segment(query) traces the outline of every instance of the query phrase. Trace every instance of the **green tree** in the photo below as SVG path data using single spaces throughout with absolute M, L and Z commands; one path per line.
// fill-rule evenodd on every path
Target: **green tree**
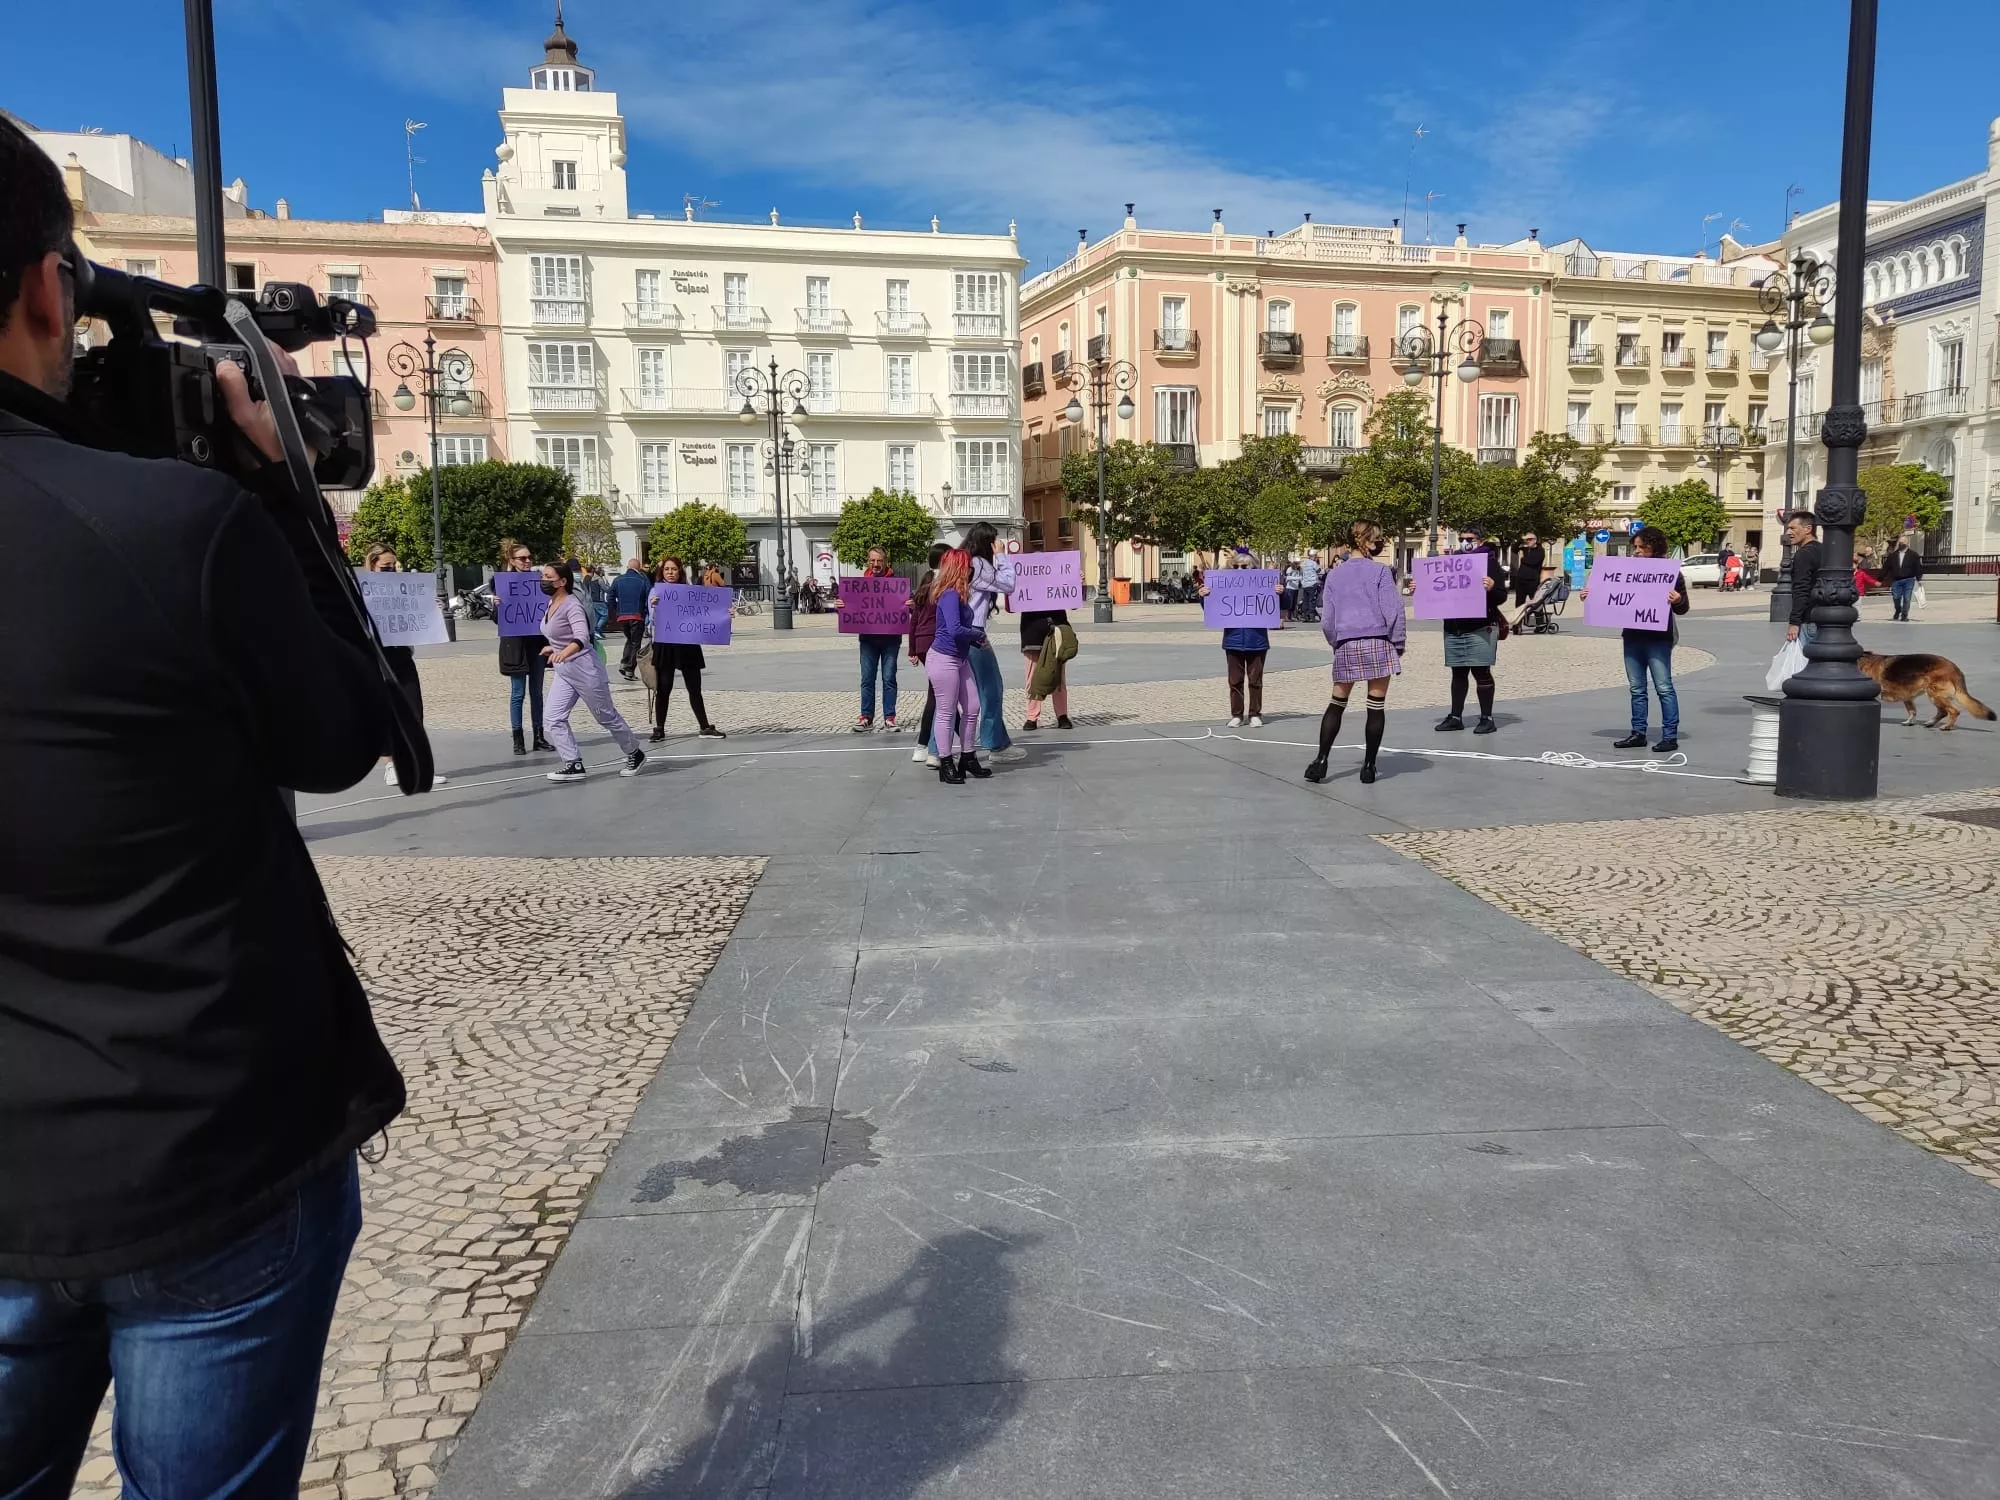
M 645 548 L 649 558 L 677 557 L 691 568 L 712 563 L 726 569 L 743 558 L 748 548 L 748 536 L 743 521 L 723 508 L 689 501 L 655 520 L 649 529 Z
M 1877 550 L 1887 545 L 1905 530 L 1932 531 L 1942 523 L 1951 492 L 1951 480 L 1918 464 L 1870 466 L 1859 471 L 1858 481 L 1867 498 L 1863 519 L 1857 530 L 1857 541 Z M 361 525 L 357 511 L 356 530 Z
M 851 567 L 863 567 L 870 548 L 882 548 L 892 567 L 924 559 L 936 536 L 936 523 L 928 509 L 910 495 L 875 489 L 867 496 L 844 503 L 830 537 L 837 559 Z
M 1307 499 L 1308 489 L 1304 481 L 1272 480 L 1250 501 L 1247 510 L 1249 542 L 1255 551 L 1266 558 L 1282 558 L 1295 550 L 1306 534 L 1309 523 Z
M 1066 500 L 1071 510 L 1095 538 L 1102 529 L 1111 541 L 1152 540 L 1164 516 L 1161 505 L 1173 476 L 1164 450 L 1153 444 L 1140 444 L 1122 439 L 1106 447 L 1104 496 L 1107 515 L 1101 521 L 1098 515 L 1097 456 L 1095 448 L 1078 448 L 1063 456 L 1060 471 Z
M 1314 509 L 1312 535 L 1322 545 L 1345 541 L 1352 522 L 1370 520 L 1399 543 L 1412 531 L 1426 526 L 1429 517 L 1432 470 L 1432 433 L 1429 396 L 1423 391 L 1407 389 L 1389 392 L 1378 400 L 1363 429 L 1368 445 L 1349 460 L 1343 474 L 1324 491 Z M 1441 495 L 1473 461 L 1470 455 L 1446 445 L 1438 455 Z
M 389 476 L 368 487 L 356 510 L 347 545 L 348 555 L 357 564 L 364 562 L 369 548 L 379 544 L 392 548 L 406 571 L 429 571 L 433 566 L 428 472 L 424 472 L 420 494 L 409 476 Z
M 1732 518 L 1704 479 L 1691 477 L 1669 486 L 1652 488 L 1637 510 L 1638 519 L 1644 524 L 1658 528 L 1666 537 L 1670 547 L 1694 552 L 1705 548 L 1726 532 Z
M 1599 473 L 1609 448 L 1583 443 L 1563 432 L 1538 432 L 1531 437 L 1528 453 L 1520 468 L 1525 487 L 1521 531 L 1507 538 L 1510 542 L 1530 530 L 1546 543 L 1555 544 L 1581 533 L 1598 514 L 1600 505 L 1612 484 Z
M 544 465 L 490 461 L 439 470 L 444 551 L 447 562 L 468 567 L 490 566 L 495 562 L 500 538 L 510 536 L 527 545 L 538 559 L 559 556 L 564 538 L 564 525 L 575 495 L 569 475 Z M 429 474 L 420 472 L 409 480 L 412 491 L 428 497 Z
M 593 495 L 579 496 L 572 504 L 565 519 L 563 553 L 600 566 L 612 566 L 619 562 L 617 532 L 609 509 L 603 498 Z

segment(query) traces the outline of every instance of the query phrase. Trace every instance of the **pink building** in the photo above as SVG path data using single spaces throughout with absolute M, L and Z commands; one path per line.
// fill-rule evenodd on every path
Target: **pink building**
M 390 353 L 400 344 L 410 349 L 421 364 L 425 334 L 434 337 L 440 364 L 463 368 L 462 390 L 440 408 L 439 461 L 446 465 L 504 457 L 504 422 L 498 420 L 492 397 L 500 390 L 498 314 L 493 249 L 478 215 L 389 213 L 382 223 L 292 219 L 281 199 L 274 218 L 257 213 L 227 219 L 225 231 L 229 284 L 251 290 L 271 281 L 303 282 L 321 293 L 350 297 L 374 308 L 379 330 L 366 349 L 352 350 L 352 371 L 371 385 L 378 476 L 414 471 L 429 464 L 429 434 L 420 376 L 406 382 L 417 399 L 409 413 L 398 410 L 394 398 L 402 379 L 389 368 Z M 198 279 L 193 220 L 179 215 L 93 211 L 79 202 L 78 229 L 93 258 L 132 272 L 184 284 Z M 298 355 L 304 374 L 326 374 L 348 369 L 350 353 L 334 345 L 315 345 Z M 357 492 L 328 495 L 337 511 L 351 511 Z M 464 361 L 446 361 L 447 351 L 464 355 Z
M 1129 207 L 1122 229 L 1027 283 L 1022 292 L 1024 506 L 1030 541 L 1054 548 L 1072 535 L 1059 483 L 1060 456 L 1087 436 L 1061 420 L 1078 367 L 1097 351 L 1137 367 L 1133 419 L 1110 418 L 1110 438 L 1166 444 L 1189 464 L 1213 464 L 1238 453 L 1243 435 L 1298 434 L 1312 470 L 1331 475 L 1363 440 L 1364 424 L 1378 396 L 1405 384 L 1392 355 L 1399 335 L 1419 322 L 1435 330 L 1438 313 L 1483 324 L 1478 380 L 1445 382 L 1444 438 L 1491 463 L 1514 463 L 1549 404 L 1540 354 L 1550 284 L 1560 267 L 1533 238 L 1504 246 L 1406 244 L 1400 229 L 1305 223 L 1278 236 L 1230 235 L 1219 218 L 1209 233 L 1140 229 Z M 1139 558 L 1121 546 L 1113 572 L 1149 578 L 1178 559 Z

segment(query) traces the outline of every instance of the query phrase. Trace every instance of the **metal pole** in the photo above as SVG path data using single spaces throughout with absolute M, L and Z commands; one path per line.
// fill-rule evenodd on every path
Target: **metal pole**
M 1854 531 L 1864 512 L 1865 496 L 1858 484 L 1858 452 L 1868 433 L 1858 394 L 1862 332 L 1862 273 L 1866 253 L 1869 169 L 1878 0 L 1853 0 L 1849 41 L 1835 289 L 1832 393 L 1821 435 L 1828 454 L 1828 477 L 1814 508 L 1824 530 L 1813 588 L 1812 635 L 1805 648 L 1808 666 L 1785 682 L 1781 708 L 1776 791 L 1780 796 L 1861 799 L 1876 796 L 1879 770 L 1880 710 L 1877 684 L 1855 666 L 1862 649 L 1851 631 L 1856 618 L 1853 561 Z
M 1106 386 L 1108 359 L 1099 359 L 1091 364 L 1091 386 L 1097 418 L 1098 438 L 1096 459 L 1097 517 L 1099 576 L 1097 593 L 1093 607 L 1093 621 L 1099 625 L 1114 622 L 1114 606 L 1109 592 L 1110 548 L 1108 533 L 1106 454 L 1108 439 L 1108 412 Z
M 1438 556 L 1441 501 L 1442 406 L 1445 383 L 1447 313 L 1441 309 L 1438 321 L 1438 340 L 1431 354 L 1435 392 L 1434 432 L 1429 525 L 1429 556 Z
M 191 154 L 198 261 L 198 280 L 218 289 L 226 285 L 219 130 L 219 109 L 211 0 L 184 0 L 184 21 L 191 119 Z
M 427 331 L 425 338 L 425 356 L 424 379 L 429 422 L 431 508 L 433 523 L 433 555 L 439 606 L 449 641 L 456 642 L 455 620 L 449 605 L 449 591 L 447 567 L 442 548 L 439 464 L 438 408 L 441 394 L 434 354 L 434 336 Z
M 1797 378 L 1803 320 L 1803 278 L 1798 274 L 1805 259 L 1802 254 L 1793 259 L 1794 280 L 1788 295 L 1788 408 L 1784 492 L 1784 514 L 1787 520 L 1795 504 L 1794 497 L 1797 409 Z M 1781 555 L 1768 615 L 1771 621 L 1789 620 L 1792 593 L 1790 574 L 1792 548 L 1781 523 Z

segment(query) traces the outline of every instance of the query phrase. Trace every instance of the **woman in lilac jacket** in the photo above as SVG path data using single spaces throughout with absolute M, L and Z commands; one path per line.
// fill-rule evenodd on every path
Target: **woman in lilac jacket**
M 1356 522 L 1350 531 L 1355 553 L 1326 575 L 1322 596 L 1322 629 L 1334 649 L 1332 698 L 1322 717 L 1317 757 L 1303 773 L 1314 784 L 1326 780 L 1328 758 L 1355 681 L 1367 681 L 1365 752 L 1358 779 L 1366 785 L 1376 780 L 1376 761 L 1386 725 L 1386 701 L 1391 677 L 1398 674 L 1406 639 L 1405 606 L 1392 569 L 1376 560 L 1384 545 L 1383 531 L 1372 522 Z
M 981 699 L 970 661 L 971 653 L 986 643 L 985 628 L 975 620 L 971 591 L 971 559 L 964 550 L 952 549 L 942 557 L 931 589 L 935 607 L 935 636 L 924 659 L 927 677 L 935 690 L 934 738 L 939 752 L 939 779 L 946 784 L 962 784 L 966 778 L 987 779 L 993 772 L 981 765 L 976 755 Z M 954 709 L 962 716 L 957 732 L 958 756 L 952 755 Z

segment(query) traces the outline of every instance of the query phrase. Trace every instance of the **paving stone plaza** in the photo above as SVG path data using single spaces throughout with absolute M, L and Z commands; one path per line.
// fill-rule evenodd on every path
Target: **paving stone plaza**
M 1574 627 L 1502 646 L 1497 736 L 1433 734 L 1445 687 L 1435 627 L 1416 626 L 1375 786 L 1344 744 L 1323 787 L 1301 781 L 1326 683 L 1326 647 L 1310 625 L 1275 638 L 1263 729 L 1226 731 L 1220 650 L 1187 610 L 1139 606 L 1080 634 L 1070 732 L 1042 729 L 986 783 L 954 789 L 911 760 L 909 735 L 852 736 L 854 649 L 813 618 L 786 640 L 754 618 L 709 656 L 709 710 L 729 740 L 694 740 L 683 702 L 643 776 L 615 777 L 609 740 L 578 723 L 591 779 L 552 787 L 548 757 L 513 758 L 490 636 L 433 649 L 421 662 L 446 789 L 411 801 L 372 781 L 299 810 L 412 1099 L 363 1181 L 367 1212 L 325 1365 L 308 1500 L 384 1497 L 1268 1497 L 1859 1500 L 2000 1495 L 2000 734 L 1968 717 L 1949 735 L 1883 721 L 1882 799 L 1866 806 L 1801 806 L 1742 782 L 1750 707 L 1780 637 L 1761 596 L 1702 596 L 1678 654 L 1686 763 L 1616 770 L 1627 702 L 1615 635 Z M 1865 644 L 1951 655 L 1986 699 L 2000 700 L 1991 590 L 1966 587 L 1904 627 L 1864 612 Z M 116 1493 L 103 1436 L 77 1494 Z M 903 718 L 921 708 L 921 678 L 905 665 Z

